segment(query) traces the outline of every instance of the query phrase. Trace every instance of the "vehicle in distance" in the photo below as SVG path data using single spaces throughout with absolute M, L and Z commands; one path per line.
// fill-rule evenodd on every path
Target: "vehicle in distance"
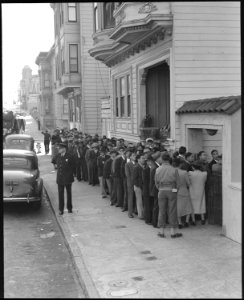
M 7 135 L 5 138 L 5 149 L 21 149 L 26 150 L 35 151 L 34 146 L 34 139 L 32 136 L 25 134 L 10 134 L 12 135 Z
M 42 202 L 43 194 L 43 181 L 40 175 L 38 164 L 38 160 L 37 156 L 33 151 L 14 149 L 3 149 L 3 192 L 4 190 L 3 201 L 6 202 L 21 202 L 32 203 L 36 208 L 40 208 Z

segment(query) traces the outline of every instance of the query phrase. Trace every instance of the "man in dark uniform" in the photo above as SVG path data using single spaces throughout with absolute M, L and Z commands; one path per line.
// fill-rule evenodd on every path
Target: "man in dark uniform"
M 72 213 L 72 192 L 71 188 L 72 186 L 72 182 L 74 182 L 74 178 L 73 174 L 75 173 L 75 161 L 74 156 L 67 152 L 67 145 L 64 143 L 59 143 L 59 147 L 58 151 L 59 153 L 55 156 L 54 157 L 52 161 L 56 166 L 57 164 L 57 176 L 56 183 L 58 184 L 59 204 L 59 214 L 63 216 L 64 206 L 64 188 L 66 188 L 67 194 L 67 208 L 69 213 Z

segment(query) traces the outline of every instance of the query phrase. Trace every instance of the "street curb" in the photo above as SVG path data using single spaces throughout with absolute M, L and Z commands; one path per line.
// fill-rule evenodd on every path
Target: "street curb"
M 100 298 L 100 296 L 91 277 L 83 259 L 83 257 L 79 247 L 75 239 L 72 238 L 70 231 L 68 227 L 65 223 L 62 216 L 57 216 L 58 211 L 58 205 L 55 199 L 52 189 L 49 185 L 44 178 L 44 186 L 46 191 L 47 197 L 49 200 L 51 208 L 56 219 L 65 241 L 65 243 L 71 255 L 72 261 L 74 267 L 80 284 L 86 297 L 89 298 Z

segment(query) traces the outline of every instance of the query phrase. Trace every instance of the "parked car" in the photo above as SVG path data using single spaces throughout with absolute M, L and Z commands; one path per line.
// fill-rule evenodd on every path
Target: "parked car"
M 32 136 L 25 134 L 10 134 L 5 137 L 5 149 L 20 149 L 34 151 L 35 153 L 34 144 L 34 139 Z
M 3 149 L 3 188 L 4 192 L 3 199 L 4 202 L 22 202 L 33 203 L 36 208 L 40 208 L 42 202 L 43 194 L 43 179 L 40 177 L 40 173 L 38 165 L 38 159 L 36 154 L 32 151 L 27 150 L 11 149 Z

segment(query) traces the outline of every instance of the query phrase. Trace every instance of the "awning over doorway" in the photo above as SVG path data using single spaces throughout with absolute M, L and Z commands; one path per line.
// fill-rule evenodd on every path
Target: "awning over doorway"
M 190 113 L 224 113 L 230 115 L 237 111 L 241 106 L 241 96 L 230 96 L 226 97 L 222 97 L 212 98 L 197 100 L 193 100 L 185 102 L 176 112 L 177 114 Z

